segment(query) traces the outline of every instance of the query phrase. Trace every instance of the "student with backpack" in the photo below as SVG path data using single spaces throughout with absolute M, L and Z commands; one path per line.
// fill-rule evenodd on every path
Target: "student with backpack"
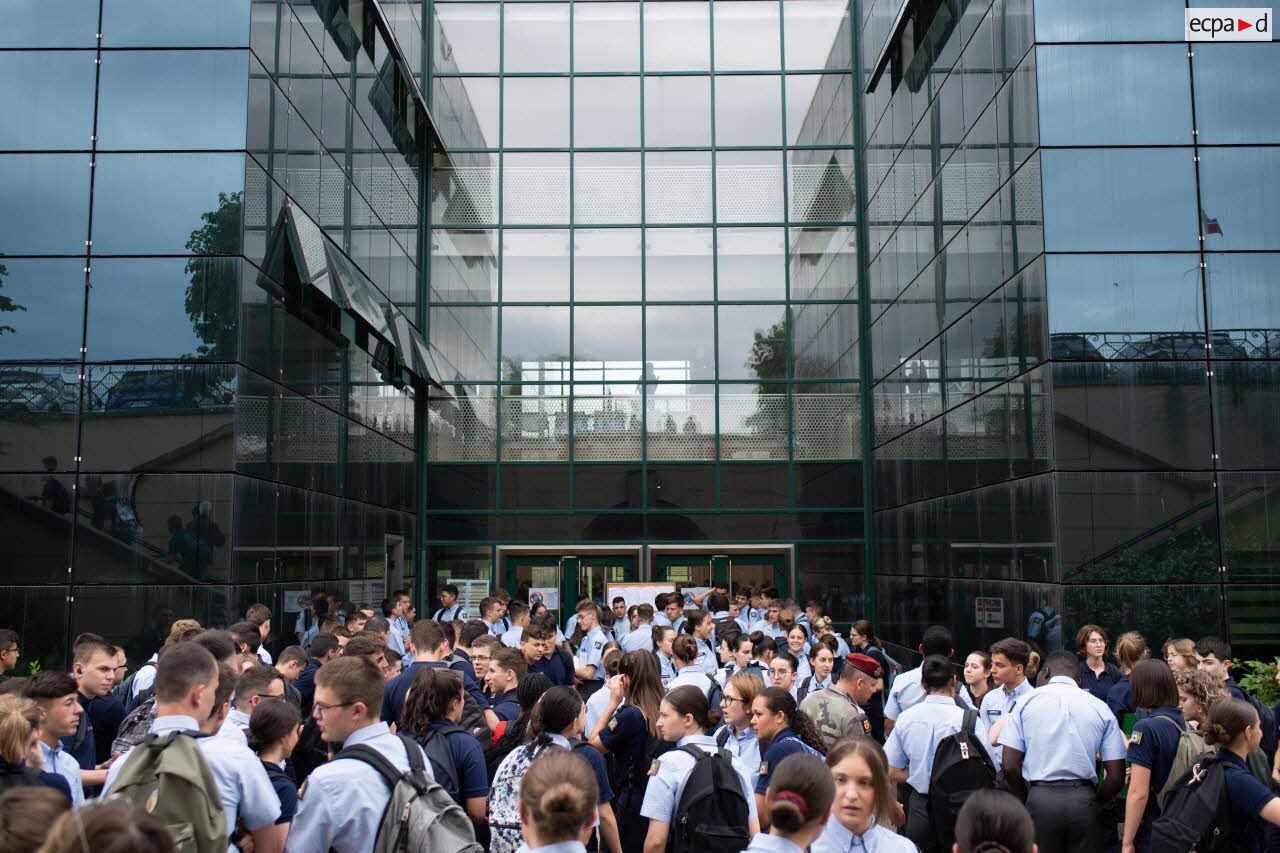
M 1163 660 L 1149 659 L 1137 662 L 1130 675 L 1133 701 L 1136 707 L 1148 715 L 1136 722 L 1127 750 L 1127 758 L 1130 766 L 1128 788 L 1124 804 L 1123 853 L 1148 853 L 1150 846 L 1150 826 L 1160 811 L 1160 797 L 1181 752 L 1188 750 L 1196 757 L 1205 750 L 1202 736 L 1188 725 L 1179 709 L 1178 691 L 1173 674 Z
M 1005 720 L 999 738 L 1006 781 L 1012 793 L 1024 798 L 1035 825 L 1036 843 L 1044 853 L 1063 851 L 1092 853 L 1102 847 L 1103 839 L 1098 836 L 1100 809 L 1116 798 L 1124 781 L 1125 740 L 1117 722 L 1107 705 L 1079 686 L 1079 662 L 1073 653 L 1062 650 L 1050 653 L 1043 664 L 1049 678 L 1047 684 L 1023 698 Z M 1094 756 L 1100 756 L 1105 772 L 1099 787 Z
M 1273 709 L 1245 692 L 1231 676 L 1230 671 L 1232 666 L 1230 645 L 1220 637 L 1209 636 L 1200 639 L 1195 646 L 1199 669 L 1207 672 L 1222 682 L 1228 693 L 1234 698 L 1248 702 L 1259 716 L 1262 735 L 1260 746 L 1264 751 L 1269 762 L 1273 762 L 1277 751 L 1277 719 Z
M 392 734 L 387 724 L 381 721 L 384 680 L 378 667 L 365 657 L 331 660 L 317 672 L 313 713 L 325 742 L 342 746 L 335 758 L 313 770 L 301 795 L 286 847 L 292 853 L 312 853 L 331 850 L 335 853 L 385 853 L 395 850 L 421 851 L 446 849 L 479 853 L 470 819 L 433 778 L 431 765 L 421 747 L 408 734 Z M 408 846 L 395 845 L 402 832 Z
M 822 833 L 834 799 L 835 789 L 830 772 L 820 758 L 810 755 L 798 754 L 787 757 L 774 772 L 765 797 L 769 820 L 769 832 L 757 834 L 746 849 L 750 853 L 800 853 L 810 847 Z
M 673 688 L 661 702 L 657 725 L 659 737 L 677 747 L 654 760 L 640 813 L 650 820 L 645 842 L 645 853 L 690 853 L 695 850 L 716 853 L 739 852 L 759 829 L 750 769 L 708 735 L 718 721 L 703 692 L 693 685 Z
M 1246 761 L 1250 753 L 1258 749 L 1262 739 L 1259 717 L 1250 703 L 1236 698 L 1225 698 L 1214 703 L 1202 728 L 1206 744 L 1218 747 L 1217 755 L 1203 759 L 1179 780 L 1166 800 L 1164 810 L 1152 827 L 1152 852 L 1159 853 L 1178 850 L 1227 851 L 1234 853 L 1257 853 L 1262 850 L 1261 835 L 1265 824 L 1280 825 L 1280 800 L 1249 771 Z
M 983 770 L 987 770 L 987 785 L 994 784 L 995 774 L 983 744 L 985 740 L 985 725 L 976 712 L 959 707 L 955 701 L 955 677 L 949 659 L 941 655 L 931 655 L 925 658 L 920 668 L 921 685 L 926 694 L 924 700 L 902 711 L 884 744 L 892 781 L 908 785 L 906 836 L 927 853 L 942 847 L 935 840 L 935 824 L 944 836 L 952 830 L 953 824 L 947 825 L 949 815 L 933 814 L 931 793 L 936 781 L 945 775 L 969 777 L 967 770 L 976 771 L 973 775 L 981 779 Z M 960 751 L 961 763 L 947 761 L 939 766 L 938 760 L 945 744 L 963 745 Z M 947 791 L 961 799 L 966 790 Z M 942 757 L 954 757 L 955 750 L 948 748 Z M 953 802 L 957 810 L 962 802 Z
M 594 821 L 599 794 L 591 768 L 578 755 L 560 750 L 551 750 L 538 757 L 529 768 L 522 785 L 518 809 L 522 835 L 527 853 L 586 853 L 581 838 Z
M 231 738 L 212 736 L 224 718 L 234 676 L 229 666 L 219 665 L 209 650 L 194 642 L 182 642 L 163 648 L 155 681 L 156 715 L 146 739 L 116 760 L 110 769 L 103 792 L 145 809 L 168 826 L 176 838 L 192 839 L 183 849 L 209 853 L 224 853 L 239 824 L 252 838 L 255 851 L 279 851 L 279 838 L 274 825 L 280 813 L 280 802 L 258 758 L 244 745 Z
M 714 733 L 717 746 L 727 750 L 753 772 L 758 770 L 761 762 L 760 745 L 751 721 L 752 705 L 757 694 L 764 689 L 763 683 L 755 676 L 746 672 L 739 672 L 730 677 L 724 687 L 721 708 L 723 725 Z
M 435 779 L 476 824 L 485 823 L 488 788 L 485 760 L 480 743 L 465 729 L 458 725 L 463 712 L 464 700 L 462 674 L 452 670 L 425 668 L 418 671 L 398 722 L 397 731 L 412 737 L 420 744 L 428 758 Z
M 1004 791 L 988 789 L 974 792 L 961 809 L 957 820 L 954 853 L 1037 853 L 1032 820 L 1024 805 L 1015 797 Z
M 862 850 L 870 853 L 916 853 L 916 846 L 904 837 L 897 835 L 893 828 L 896 804 L 883 749 L 868 737 L 850 737 L 839 740 L 828 752 L 826 762 L 831 772 L 835 788 L 835 795 L 830 814 L 822 834 L 811 846 L 810 853 L 848 853 L 852 850 Z
M 825 745 L 822 735 L 811 718 L 797 707 L 794 699 L 788 691 L 770 686 L 757 694 L 752 705 L 752 724 L 760 744 L 762 760 L 756 776 L 755 787 L 757 810 L 764 830 L 768 812 L 766 796 L 773 772 L 785 758 L 795 753 L 804 752 L 821 758 L 824 753 Z
M 831 686 L 834 682 L 832 675 L 834 664 L 834 654 L 824 642 L 815 642 L 809 650 L 807 656 L 809 667 L 809 674 L 802 678 L 798 684 L 796 693 L 798 702 L 802 704 L 808 695 Z
M 677 675 L 665 684 L 668 691 L 683 686 L 695 686 L 710 698 L 718 699 L 722 694 L 718 683 L 713 681 L 697 664 L 699 653 L 696 639 L 689 635 L 679 635 L 672 642 L 672 657 Z
M 258 756 L 280 802 L 280 814 L 275 823 L 279 841 L 279 849 L 283 849 L 289 828 L 297 809 L 298 785 L 285 769 L 285 764 L 299 740 L 301 719 L 299 709 L 287 700 L 275 699 L 256 703 L 250 716 L 247 738 L 249 748 Z
M 542 673 L 528 672 L 519 682 L 515 691 L 520 710 L 516 718 L 507 724 L 503 732 L 486 751 L 487 772 L 491 786 L 498 768 L 507 755 L 528 739 L 526 735 L 528 724 L 534 707 L 543 694 L 552 687 L 550 680 Z

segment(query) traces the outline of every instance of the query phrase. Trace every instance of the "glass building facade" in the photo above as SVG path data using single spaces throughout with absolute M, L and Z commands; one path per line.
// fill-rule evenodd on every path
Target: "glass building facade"
M 0 367 L 0 623 L 20 628 L 25 657 L 58 666 L 76 633 L 95 630 L 145 658 L 175 615 L 226 625 L 256 600 L 275 607 L 277 634 L 290 639 L 296 595 L 319 588 L 359 604 L 408 587 L 424 612 L 445 581 L 557 590 L 563 602 L 626 581 L 765 583 L 825 604 L 839 621 L 871 615 L 884 638 L 909 646 L 925 624 L 950 623 L 966 648 L 1012 633 L 1067 646 L 1084 620 L 1161 638 L 1220 631 L 1245 648 L 1272 644 L 1280 529 L 1275 399 L 1280 387 L 1280 206 L 1269 189 L 1280 175 L 1280 55 L 1274 43 L 1185 44 L 1182 3 L 1146 0 L 1136 9 L 1094 0 L 432 0 L 43 0 L 14 0 L 0 45 Z

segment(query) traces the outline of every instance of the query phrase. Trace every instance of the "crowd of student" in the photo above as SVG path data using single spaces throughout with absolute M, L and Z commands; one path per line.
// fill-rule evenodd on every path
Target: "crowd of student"
M 296 643 L 268 650 L 272 613 L 257 603 L 225 631 L 176 620 L 159 650 L 131 672 L 122 650 L 96 634 L 76 638 L 71 669 L 11 678 L 20 652 L 16 633 L 0 633 L 0 851 L 216 851 L 377 853 L 420 850 L 651 853 L 699 850 L 833 853 L 1231 850 L 1280 851 L 1276 711 L 1248 696 L 1231 677 L 1231 648 L 1217 637 L 1166 641 L 1161 659 L 1136 632 L 1111 639 L 1095 624 L 1079 629 L 1076 651 L 1039 652 L 1012 636 L 958 660 L 949 630 L 930 626 L 919 643 L 920 666 L 904 671 L 864 620 L 841 638 L 816 602 L 797 608 L 765 588 L 662 594 L 651 604 L 579 602 L 562 626 L 545 607 L 496 592 L 472 619 L 447 585 L 431 618 L 416 620 L 407 594 L 396 591 L 377 608 L 344 606 L 319 593 L 293 626 Z

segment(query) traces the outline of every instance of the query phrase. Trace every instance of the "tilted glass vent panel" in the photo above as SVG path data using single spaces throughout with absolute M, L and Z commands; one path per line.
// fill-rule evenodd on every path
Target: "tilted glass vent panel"
M 860 394 L 827 392 L 807 393 L 798 386 L 792 400 L 793 413 L 792 427 L 795 459 L 852 459 L 860 456 L 856 449 L 861 442 L 861 423 Z
M 714 393 L 675 393 L 681 386 L 674 386 L 670 394 L 664 387 L 650 388 L 646 401 L 647 458 L 654 460 L 714 460 L 715 454 L 716 419 Z
M 720 457 L 726 460 L 784 460 L 788 457 L 787 442 L 787 396 L 785 392 L 771 393 L 732 390 L 733 386 L 721 386 L 719 397 L 720 443 Z

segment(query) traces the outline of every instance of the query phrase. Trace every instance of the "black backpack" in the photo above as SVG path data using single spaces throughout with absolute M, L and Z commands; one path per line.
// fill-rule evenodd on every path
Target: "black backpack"
M 429 760 L 435 781 L 445 790 L 454 801 L 461 805 L 460 790 L 461 786 L 456 765 L 448 744 L 447 736 L 454 733 L 468 734 L 467 730 L 455 725 L 450 725 L 431 729 L 426 734 L 416 738 Z
M 957 815 L 965 802 L 974 791 L 995 787 L 997 773 L 988 753 L 975 732 L 979 712 L 966 708 L 960 730 L 939 743 L 936 750 L 930 779 L 928 796 L 931 830 L 934 842 L 941 849 L 950 849 L 954 842 L 954 832 Z
M 1151 853 L 1186 853 L 1193 850 L 1197 853 L 1213 853 L 1227 850 L 1230 813 L 1225 776 L 1225 770 L 1216 756 L 1209 756 L 1195 764 L 1168 790 L 1162 813 L 1152 824 L 1150 847 Z
M 746 848 L 750 841 L 748 830 L 749 807 L 742 791 L 740 778 L 733 766 L 731 753 L 722 748 L 710 754 L 694 746 L 684 746 L 679 749 L 695 759 L 673 815 L 667 849 L 671 853 L 738 853 Z
M 717 680 L 713 677 L 709 677 L 710 685 L 708 692 L 708 700 L 710 709 L 720 709 L 723 698 L 723 690 Z

